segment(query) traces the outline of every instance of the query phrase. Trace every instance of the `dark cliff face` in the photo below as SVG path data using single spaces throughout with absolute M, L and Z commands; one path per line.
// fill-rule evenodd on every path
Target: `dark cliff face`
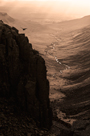
M 46 68 L 44 59 L 40 56 L 38 52 L 32 49 L 32 45 L 29 42 L 28 38 L 23 34 L 19 34 L 17 29 L 13 27 L 12 28 L 9 26 L 5 24 L 4 25 L 2 21 L 0 23 L 0 97 L 9 97 L 13 96 L 18 104 L 19 107 L 24 111 L 28 112 L 32 118 L 33 118 L 37 121 L 35 122 L 39 122 L 39 126 L 48 128 L 51 126 L 52 122 L 52 111 L 49 104 L 49 82 L 46 77 Z

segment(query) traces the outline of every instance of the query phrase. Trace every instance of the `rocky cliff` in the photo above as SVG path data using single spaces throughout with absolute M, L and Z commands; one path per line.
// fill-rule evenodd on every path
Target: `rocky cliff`
M 32 49 L 32 45 L 30 44 L 28 38 L 24 35 L 26 34 L 19 34 L 18 30 L 16 28 L 8 26 L 9 25 L 5 24 L 1 21 L 0 22 L 0 97 L 6 98 L 4 97 L 6 97 L 10 99 L 12 97 L 15 101 L 15 105 L 17 105 L 22 112 L 27 112 L 30 116 L 30 117 L 34 118 L 34 119 L 40 127 L 50 128 L 50 127 L 52 124 L 52 111 L 50 107 L 49 100 L 49 82 L 46 77 L 46 68 L 44 59 L 39 55 L 38 51 Z

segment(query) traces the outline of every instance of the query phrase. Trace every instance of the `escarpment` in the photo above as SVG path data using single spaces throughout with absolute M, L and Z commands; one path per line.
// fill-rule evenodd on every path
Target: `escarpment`
M 8 26 L 1 21 L 0 24 L 0 97 L 14 97 L 17 104 L 22 110 L 22 111 L 26 111 L 29 115 L 30 113 L 30 117 L 34 118 L 37 123 L 38 121 L 39 126 L 42 127 L 50 128 L 50 127 L 52 123 L 52 111 L 50 107 L 49 100 L 49 81 L 47 80 L 46 73 L 46 68 L 44 59 L 40 56 L 38 52 L 32 49 L 32 44 L 30 44 L 28 38 L 23 34 L 19 34 L 18 30 L 16 28 Z

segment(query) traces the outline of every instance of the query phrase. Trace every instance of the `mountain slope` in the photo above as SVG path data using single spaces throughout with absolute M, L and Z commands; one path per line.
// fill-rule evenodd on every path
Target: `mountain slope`
M 0 12 L 0 20 L 1 20 L 5 23 L 9 23 L 7 24 L 12 23 L 15 21 L 15 20 L 6 13 L 2 12 Z
M 90 25 L 90 14 L 89 16 L 85 16 L 85 17 L 71 20 L 61 22 L 57 22 L 56 24 L 56 22 L 51 25 L 48 26 L 51 27 L 55 29 L 56 26 L 57 29 L 61 29 L 61 32 L 72 31 L 78 29 L 80 29 L 86 26 Z
M 81 113 L 82 113 L 82 116 L 86 118 L 86 115 L 83 115 L 83 112 L 87 111 L 87 115 L 90 111 L 90 77 L 90 26 L 89 26 L 80 30 L 80 34 L 79 34 L 72 39 L 72 41 L 68 47 L 67 47 L 71 53 L 71 54 L 69 53 L 68 57 L 63 59 L 65 60 L 62 62 L 65 63 L 70 66 L 71 69 L 63 73 L 62 78 L 66 79 L 67 81 L 67 85 L 65 86 L 63 86 L 62 92 L 64 92 L 65 93 L 67 97 L 66 96 L 65 100 L 63 104 L 60 104 L 60 109 L 70 115 L 70 114 L 75 115 Z M 73 48 L 72 46 L 73 44 Z M 78 118 L 78 115 L 77 116 Z M 87 117 L 88 119 L 88 116 Z

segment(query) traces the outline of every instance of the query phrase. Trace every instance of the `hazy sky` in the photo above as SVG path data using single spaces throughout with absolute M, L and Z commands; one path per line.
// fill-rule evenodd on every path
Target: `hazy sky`
M 23 14 L 31 12 L 38 13 L 36 12 L 43 13 L 47 13 L 49 15 L 59 14 L 60 16 L 61 17 L 65 19 L 65 17 L 68 18 L 73 18 L 82 17 L 86 15 L 90 15 L 90 0 L 0 0 L 0 8 L 1 10 L 4 9 L 10 13 L 11 15 L 15 13 L 16 13 L 15 16 L 18 12 L 18 14 L 22 13 Z

